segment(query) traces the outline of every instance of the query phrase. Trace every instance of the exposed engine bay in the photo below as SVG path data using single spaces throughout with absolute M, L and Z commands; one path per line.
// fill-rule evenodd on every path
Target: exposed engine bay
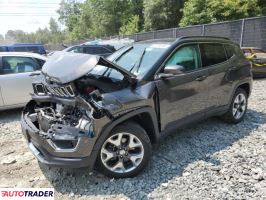
M 32 99 L 26 106 L 23 112 L 25 118 L 29 123 L 34 125 L 39 136 L 47 140 L 46 142 L 61 143 L 55 147 L 68 149 L 75 148 L 80 138 L 93 138 L 100 130 L 104 126 L 121 113 L 122 106 L 116 97 L 110 93 L 121 90 L 126 87 L 135 83 L 135 76 L 129 72 L 102 58 L 93 57 L 85 55 L 79 55 L 80 59 L 72 54 L 61 55 L 60 52 L 51 62 L 47 62 L 42 70 L 42 74 L 37 82 L 33 83 L 34 94 L 32 94 Z M 72 63 L 73 59 L 78 60 L 78 69 L 73 66 L 67 66 Z M 72 143 L 69 145 L 61 145 L 63 141 Z M 59 66 L 65 66 L 59 71 Z M 112 73 L 116 75 L 115 77 L 110 76 Z M 64 60 L 57 58 L 64 57 Z
M 65 140 L 73 140 L 80 136 L 84 136 L 93 137 L 92 123 L 92 119 L 90 116 L 90 111 L 86 110 L 79 109 L 75 107 L 69 106 L 65 106 L 61 104 L 56 103 L 36 104 L 34 106 L 34 102 L 32 102 L 32 106 L 31 113 L 29 111 L 28 116 L 29 118 L 35 125 L 40 131 L 40 135 L 46 138 L 60 140 L 60 139 Z
M 113 88 L 117 89 L 123 87 L 123 83 L 119 84 L 116 84 L 111 80 L 104 82 L 92 77 L 85 75 L 79 79 L 65 85 L 59 85 L 55 83 L 44 82 L 33 83 L 34 93 L 32 97 L 33 100 L 29 102 L 25 108 L 24 113 L 39 130 L 39 135 L 46 139 L 50 139 L 58 143 L 58 141 L 71 141 L 73 149 L 75 146 L 79 137 L 86 137 L 93 138 L 95 134 L 95 121 L 98 119 L 106 118 L 110 120 L 113 118 L 108 109 L 103 106 L 106 102 L 103 98 L 102 93 L 108 92 Z M 110 98 L 106 101 L 109 105 L 111 99 Z M 118 106 L 117 105 L 111 103 L 112 106 Z M 57 145 L 61 148 L 62 145 Z

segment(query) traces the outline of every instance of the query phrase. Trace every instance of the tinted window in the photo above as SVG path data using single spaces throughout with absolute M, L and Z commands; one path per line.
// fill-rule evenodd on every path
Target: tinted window
M 13 47 L 13 50 L 16 52 L 27 52 L 27 48 L 22 46 L 23 47 Z
M 102 47 L 83 47 L 83 52 L 87 54 L 97 55 L 102 54 L 109 53 L 111 52 L 107 49 Z
M 108 49 L 104 47 L 99 47 L 99 48 L 101 52 L 101 54 L 104 54 L 111 53 L 113 52 Z
M 37 59 L 36 59 L 40 67 L 41 68 L 44 64 L 46 61 L 45 60 Z
M 253 49 L 253 53 L 264 53 L 266 52 L 260 49 Z
M 198 50 L 198 46 L 196 45 L 188 45 L 178 49 L 171 57 L 167 62 L 166 65 L 180 65 L 184 67 L 185 69 L 185 71 L 191 71 L 196 69 L 199 68 L 199 62 L 198 55 L 199 57 Z
M 39 53 L 39 48 L 34 46 L 28 46 L 27 49 L 29 52 Z
M 226 51 L 227 57 L 228 59 L 234 56 L 236 53 L 235 47 L 232 45 L 224 45 Z
M 0 47 L 0 52 L 4 52 L 7 51 L 6 47 Z
M 201 53 L 202 63 L 203 67 L 205 67 L 213 65 L 226 61 L 226 56 L 224 48 L 222 44 L 211 43 L 207 43 L 205 44 L 200 44 L 200 49 Z
M 83 53 L 83 48 L 79 47 L 73 47 L 68 50 L 67 51 L 67 52 L 78 53 Z
M 31 58 L 27 57 L 18 57 L 8 56 L 2 58 L 2 67 L 0 70 L 0 74 L 6 74 L 19 73 L 30 72 L 41 69 L 37 61 Z
M 251 54 L 251 50 L 249 49 L 242 49 L 242 51 L 244 54 L 245 55 L 250 55 Z

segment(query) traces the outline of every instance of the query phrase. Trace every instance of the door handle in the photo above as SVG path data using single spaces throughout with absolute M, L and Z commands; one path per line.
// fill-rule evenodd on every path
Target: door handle
M 33 73 L 29 74 L 29 76 L 37 76 L 42 74 L 39 72 L 31 72 Z
M 201 76 L 200 76 L 195 79 L 197 81 L 202 81 L 206 79 L 208 77 L 205 75 Z

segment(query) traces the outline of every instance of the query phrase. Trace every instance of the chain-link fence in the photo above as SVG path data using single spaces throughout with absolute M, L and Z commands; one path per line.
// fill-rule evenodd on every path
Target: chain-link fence
M 128 38 L 133 39 L 136 41 L 140 41 L 153 39 L 172 38 L 176 38 L 184 36 L 200 36 L 198 35 L 207 36 L 218 36 L 227 37 L 241 46 L 258 47 L 266 50 L 266 16 L 249 18 L 244 19 L 231 21 L 216 23 L 207 24 L 191 26 L 182 28 L 176 28 L 161 30 L 146 32 L 137 33 L 132 35 L 106 37 L 102 39 L 123 38 Z M 50 45 L 50 49 L 56 49 L 58 48 L 53 48 Z M 76 44 L 80 42 L 76 42 L 72 44 Z

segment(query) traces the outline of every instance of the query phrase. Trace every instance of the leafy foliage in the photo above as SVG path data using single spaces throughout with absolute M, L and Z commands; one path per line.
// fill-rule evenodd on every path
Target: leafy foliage
M 145 30 L 149 31 L 150 30 L 154 30 L 170 28 L 177 27 L 182 15 L 180 11 L 180 10 L 183 6 L 184 2 L 184 0 L 144 0 L 144 26 Z
M 183 12 L 183 16 L 179 26 L 185 26 L 199 24 L 222 21 L 233 20 L 249 17 L 258 16 L 262 14 L 265 9 L 265 1 L 261 1 L 259 7 L 258 0 L 189 0 L 185 2 Z
M 137 32 L 155 30 L 184 26 L 199 24 L 237 19 L 262 15 L 266 14 L 266 0 L 81 0 L 61 0 L 60 7 L 58 10 L 59 17 L 58 21 L 66 28 L 61 31 L 60 26 L 54 18 L 50 18 L 49 28 L 39 29 L 34 33 L 26 33 L 20 30 L 11 30 L 6 33 L 6 38 L 12 38 L 19 42 L 59 43 L 83 39 L 116 35 L 126 35 L 133 34 Z

